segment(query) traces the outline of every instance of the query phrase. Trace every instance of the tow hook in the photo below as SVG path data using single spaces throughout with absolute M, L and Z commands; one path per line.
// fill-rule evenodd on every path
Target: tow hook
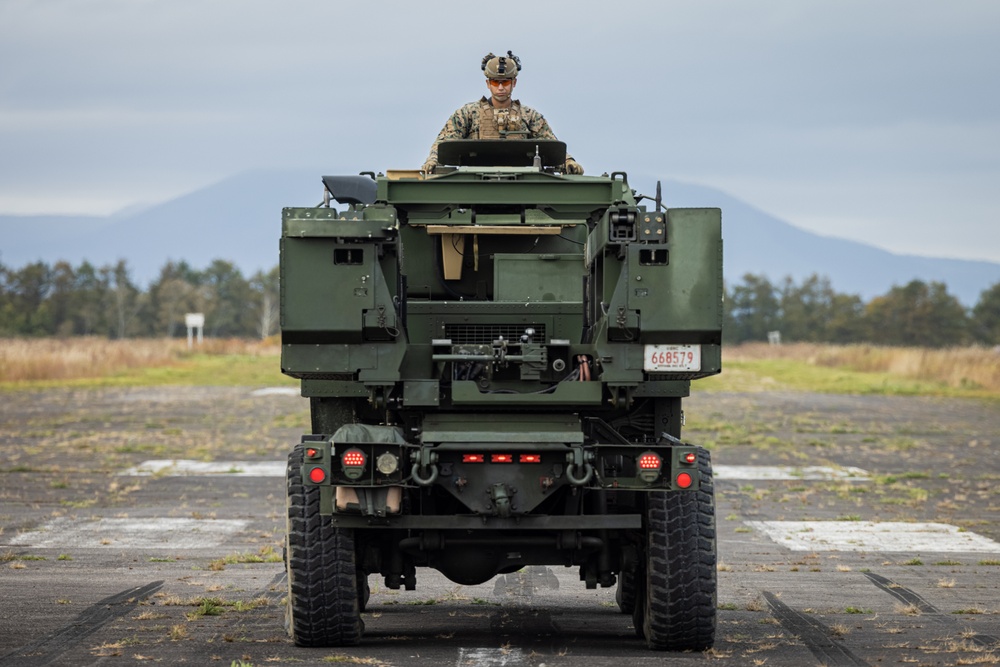
M 490 486 L 489 493 L 497 514 L 500 518 L 510 518 L 512 509 L 511 500 L 506 485 L 502 483 L 498 483 Z
M 592 466 L 587 459 L 592 458 L 592 454 L 585 454 L 582 448 L 574 447 L 566 456 L 567 464 L 565 472 L 568 481 L 575 486 L 582 486 L 587 484 L 591 481 L 594 471 Z M 577 477 L 577 470 L 582 470 L 582 476 Z
M 412 454 L 411 458 L 414 462 L 411 475 L 415 483 L 421 486 L 430 486 L 437 480 L 440 472 L 437 465 L 438 455 L 426 448 L 421 448 L 419 451 Z

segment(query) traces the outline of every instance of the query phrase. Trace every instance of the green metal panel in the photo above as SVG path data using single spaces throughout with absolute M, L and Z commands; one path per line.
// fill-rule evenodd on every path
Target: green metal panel
M 424 419 L 423 443 L 458 443 L 483 442 L 513 444 L 525 444 L 535 442 L 584 443 L 579 420 L 572 415 L 544 414 L 523 415 L 516 420 L 487 413 L 462 415 L 440 413 L 430 414 Z
M 395 234 L 397 220 L 395 208 L 383 207 L 367 207 L 360 211 L 351 211 L 339 212 L 335 209 L 322 207 L 310 208 L 287 208 L 283 210 L 282 236 L 298 238 L 319 237 L 363 238 L 392 238 Z
M 340 245 L 332 238 L 286 238 L 281 240 L 281 323 L 283 331 L 299 331 L 324 332 L 330 341 L 347 342 L 361 342 L 364 310 L 375 307 L 375 288 L 373 277 L 376 267 L 374 247 L 358 244 L 351 246 Z M 354 251 L 359 254 L 347 259 L 357 264 L 335 263 L 335 251 Z
M 550 393 L 481 393 L 476 383 L 469 381 L 461 381 L 452 383 L 452 400 L 455 405 L 509 406 L 514 405 L 563 405 L 567 406 L 580 405 L 593 406 L 601 404 L 603 395 L 601 382 L 562 382 Z
M 465 172 L 461 171 L 425 180 L 395 180 L 379 179 L 377 199 L 395 206 L 454 207 L 473 204 L 494 205 L 514 204 L 525 206 L 551 205 L 574 211 L 584 211 L 607 206 L 626 197 L 627 187 L 620 181 L 603 178 L 587 179 L 566 179 L 554 175 L 541 173 L 524 175 L 516 180 L 484 180 L 484 176 L 473 171 Z
M 495 254 L 494 259 L 494 301 L 539 302 L 583 302 L 583 278 L 585 269 L 582 255 L 574 254 Z
M 638 312 L 641 325 L 641 341 L 645 343 L 719 343 L 721 334 L 723 289 L 722 264 L 721 210 L 712 208 L 699 209 L 672 209 L 668 211 L 667 232 L 667 264 L 644 265 L 639 254 L 650 247 L 634 244 L 628 247 L 628 278 L 627 298 L 628 308 Z

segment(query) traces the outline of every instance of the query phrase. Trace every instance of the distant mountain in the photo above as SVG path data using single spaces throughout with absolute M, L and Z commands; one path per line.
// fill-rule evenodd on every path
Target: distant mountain
M 318 172 L 311 170 L 257 170 L 243 173 L 161 204 L 103 219 L 95 218 L 0 216 L 0 262 L 14 268 L 40 259 L 49 263 L 64 259 L 75 265 L 86 260 L 98 266 L 126 259 L 135 281 L 144 286 L 157 277 L 167 260 L 184 261 L 196 268 L 204 268 L 217 258 L 231 261 L 248 276 L 259 270 L 271 270 L 278 262 L 278 243 L 281 231 L 281 209 L 286 206 L 314 206 L 322 200 L 323 187 Z
M 672 182 L 664 184 L 664 203 L 669 207 L 704 206 L 720 207 L 723 212 L 724 270 L 727 281 L 740 281 L 745 273 L 764 274 L 774 283 L 790 276 L 798 282 L 813 274 L 829 277 L 833 289 L 842 293 L 857 294 L 866 300 L 885 293 L 895 285 L 903 285 L 915 279 L 946 283 L 949 292 L 967 305 L 976 304 L 982 292 L 1000 280 L 1000 263 L 896 254 L 864 243 L 815 234 L 789 224 L 721 191 L 703 186 Z
M 63 259 L 76 265 L 85 259 L 98 266 L 126 259 L 138 284 L 147 285 L 168 260 L 184 261 L 199 269 L 220 258 L 233 262 L 247 275 L 276 266 L 282 207 L 289 206 L 314 206 L 322 200 L 321 174 L 314 170 L 257 170 L 241 174 L 162 204 L 106 218 L 45 216 L 0 216 L 0 263 L 15 268 L 40 259 L 50 264 Z M 966 305 L 974 304 L 983 290 L 1000 281 L 1000 263 L 934 258 L 894 254 L 863 243 L 818 235 L 793 226 L 721 191 L 707 187 L 666 180 L 663 188 L 665 204 L 670 207 L 706 206 L 722 208 L 726 279 L 738 283 L 745 273 L 765 274 L 775 283 L 790 275 L 797 283 L 814 273 L 827 276 L 837 292 L 857 294 L 867 300 L 914 279 L 943 282 Z

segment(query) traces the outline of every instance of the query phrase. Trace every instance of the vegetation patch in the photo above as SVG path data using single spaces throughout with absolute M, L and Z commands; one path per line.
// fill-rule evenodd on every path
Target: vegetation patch
M 0 348 L 0 389 L 9 390 L 52 387 L 78 387 L 183 385 L 202 386 L 252 386 L 295 385 L 297 381 L 282 375 L 279 366 L 280 347 L 275 340 L 209 339 L 193 350 L 189 350 L 184 339 L 143 339 L 111 340 L 95 337 L 78 337 L 65 339 L 5 339 Z M 150 422 L 144 426 L 152 431 L 166 425 Z
M 1000 398 L 1000 354 L 987 347 L 976 347 L 933 349 L 910 347 L 884 347 L 867 344 L 843 345 L 804 343 L 776 346 L 757 343 L 747 343 L 723 348 L 723 374 L 699 381 L 699 391 L 753 392 L 778 390 L 871 395 L 917 395 Z

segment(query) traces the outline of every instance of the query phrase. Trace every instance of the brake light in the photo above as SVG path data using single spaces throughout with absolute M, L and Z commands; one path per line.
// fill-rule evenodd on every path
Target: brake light
M 317 457 L 319 451 L 315 448 L 307 448 L 305 451 L 305 456 L 308 458 L 313 458 Z
M 641 455 L 638 460 L 638 466 L 640 470 L 659 470 L 661 466 L 662 462 L 661 458 L 656 454 L 652 452 L 648 452 Z
M 697 461 L 697 457 L 696 453 L 692 452 L 687 452 L 689 453 L 684 454 L 682 458 L 682 462 L 689 464 L 693 464 Z
M 365 455 L 361 450 L 355 449 L 351 449 L 343 454 L 341 459 L 343 467 L 364 467 L 366 458 Z
M 484 463 L 485 459 L 483 454 L 464 454 L 462 458 L 462 463 Z
M 690 474 L 685 472 L 683 472 L 678 474 L 675 481 L 678 487 L 684 489 L 691 487 L 693 480 Z
M 325 481 L 326 477 L 326 473 L 321 467 L 315 467 L 309 470 L 308 477 L 312 483 L 319 484 Z
M 346 451 L 341 456 L 341 463 L 344 475 L 351 480 L 356 480 L 360 478 L 364 472 L 366 461 L 366 454 L 359 449 L 354 448 Z
M 519 463 L 541 463 L 541 454 L 520 454 L 519 459 Z
M 513 454 L 491 454 L 491 463 L 513 463 Z

